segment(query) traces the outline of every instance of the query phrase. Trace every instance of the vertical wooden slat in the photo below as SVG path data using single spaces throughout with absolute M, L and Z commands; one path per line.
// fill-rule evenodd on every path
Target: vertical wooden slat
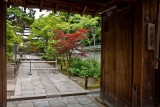
M 73 5 L 71 5 L 68 11 L 68 15 L 70 15 L 71 11 L 72 11 Z
M 57 12 L 59 7 L 59 3 L 57 1 L 54 9 L 54 14 L 56 14 L 56 12 Z
M 101 15 L 102 25 L 102 31 L 101 36 L 102 34 L 101 38 L 102 42 L 101 47 L 102 52 L 101 50 L 101 75 L 100 88 L 100 97 L 103 102 L 104 100 L 104 87 L 105 89 L 104 84 L 104 78 L 105 80 L 104 73 L 104 65 L 105 67 L 104 62 L 104 58 L 103 60 L 104 56 L 104 51 L 105 53 L 104 48 L 104 42 L 105 44 L 104 39 L 104 31 L 105 27 L 104 29 L 106 23 L 105 22 L 105 18 L 106 16 L 105 15 Z
M 115 35 L 116 49 L 116 60 L 115 81 L 116 85 L 115 89 L 116 89 L 115 95 L 116 107 L 125 107 L 123 106 L 129 107 L 131 106 L 132 90 L 132 54 L 132 36 L 133 30 L 132 26 L 133 22 L 132 17 L 131 7 L 129 7 L 125 9 L 118 15 L 120 15 L 117 23 L 115 23 L 116 27 L 115 26 L 117 34 Z
M 156 72 L 156 79 L 155 86 L 156 90 L 155 94 L 156 98 L 156 107 L 158 107 L 160 104 L 160 84 L 159 86 L 160 80 L 160 69 L 159 71 L 158 67 L 160 67 L 160 62 L 158 61 L 157 60 L 158 57 L 159 59 L 160 55 L 159 51 L 160 49 L 160 1 L 158 1 L 157 6 L 158 6 L 157 15 L 157 42 L 156 46 L 157 44 L 156 50 L 157 48 L 156 53 L 155 57 L 156 56 L 155 58 L 157 59 L 155 59 L 156 61 L 156 70 L 157 68 Z
M 23 0 L 24 11 L 25 10 L 26 12 L 26 7 L 27 5 L 26 0 Z
M 157 60 L 160 56 L 159 56 L 160 42 L 160 1 L 158 1 L 157 5 L 158 3 L 157 8 L 158 8 L 157 13 L 157 35 L 156 33 L 157 37 L 156 36 L 157 39 L 156 47 L 155 60 L 155 69 L 158 69 L 159 63 L 159 61 Z
M 44 0 L 40 0 L 40 12 L 41 12 L 43 8 Z
M 6 61 L 5 61 L 6 59 L 5 55 L 6 47 L 6 2 L 5 4 L 4 0 L 0 0 L 0 107 L 6 107 L 6 83 L 7 85 L 6 80 Z
M 133 65 L 133 76 L 132 97 L 132 107 L 137 107 L 141 105 L 142 99 L 142 79 L 143 63 L 143 47 L 142 40 L 143 42 L 142 31 L 142 21 L 141 23 L 142 17 L 142 1 L 138 1 L 134 3 L 134 44 L 133 42 L 134 46 L 134 50 Z
M 132 66 L 133 68 L 132 61 L 132 32 L 133 34 L 132 18 L 131 7 L 129 6 L 109 17 L 105 16 L 105 12 L 102 16 L 102 72 L 101 77 L 102 81 L 101 86 L 103 92 L 102 92 L 101 96 L 103 96 L 104 103 L 110 106 L 119 107 L 131 107 L 132 91 Z
M 148 23 L 152 23 L 155 24 L 156 22 L 156 18 L 157 0 L 143 0 L 142 3 L 142 7 L 143 11 L 142 9 L 143 14 L 142 21 L 142 31 L 143 43 L 142 41 L 143 45 L 143 62 L 144 60 L 143 65 L 143 69 L 142 73 L 143 71 L 142 86 L 142 105 L 140 106 L 144 107 L 148 106 L 151 107 L 155 107 L 155 74 L 154 63 L 155 51 L 149 51 L 146 49 L 147 39 L 147 25 Z M 156 43 L 156 40 L 154 40 L 154 43 Z M 145 20 L 147 18 L 150 20 Z M 156 36 L 155 34 L 154 36 Z

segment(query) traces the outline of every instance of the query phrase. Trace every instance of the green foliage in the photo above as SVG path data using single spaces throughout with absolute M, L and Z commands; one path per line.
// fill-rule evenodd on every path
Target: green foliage
M 31 27 L 32 31 L 31 29 L 32 34 L 29 35 L 29 40 L 31 41 L 32 45 L 36 47 L 40 52 L 45 52 L 46 49 L 50 47 L 47 46 L 51 45 L 48 43 L 51 41 L 54 34 L 54 30 L 57 29 L 57 24 L 62 22 L 60 20 L 60 19 L 52 14 L 51 14 L 47 16 L 46 17 L 42 15 L 42 16 L 39 17 L 39 19 L 35 20 Z
M 75 75 L 83 77 L 86 75 L 87 76 L 96 78 L 100 77 L 100 65 L 98 61 L 96 61 L 98 60 L 94 58 L 88 59 L 83 59 L 85 60 L 78 58 L 73 58 L 71 62 L 71 67 L 69 69 L 73 75 Z
M 19 28 L 17 26 L 13 26 L 11 22 L 9 21 L 7 21 L 7 50 L 6 57 L 7 61 L 10 61 L 12 58 L 13 48 L 14 44 L 19 44 L 21 41 L 21 37 L 20 36 L 16 36 L 16 32 Z
M 24 27 L 22 26 L 27 25 L 28 26 L 33 23 L 34 19 L 34 17 L 35 11 L 32 9 L 28 9 L 28 12 L 23 11 L 23 9 L 19 7 L 10 7 L 12 8 L 8 8 L 7 11 L 7 20 L 11 21 L 12 23 L 12 25 L 20 27 L 19 32 L 23 33 Z
M 70 24 L 70 28 L 69 33 L 71 33 L 78 29 L 86 28 L 90 29 L 90 31 L 92 32 L 88 33 L 88 38 L 89 39 L 83 40 L 83 42 L 82 42 L 84 46 L 86 46 L 93 45 L 94 41 L 93 40 L 93 33 L 95 36 L 96 40 L 96 44 L 99 45 L 101 44 L 101 31 L 100 18 L 98 17 L 92 18 L 91 16 L 87 15 L 81 16 L 78 14 L 73 14 L 69 17 L 68 22 Z
M 57 56 L 56 53 L 55 49 L 52 48 L 52 46 L 48 46 L 46 50 L 45 49 L 46 54 L 42 56 L 42 59 L 47 60 L 55 60 Z
M 68 15 L 67 13 L 63 12 L 59 12 L 55 14 L 51 13 L 47 16 L 42 15 L 37 19 L 34 22 L 31 26 L 32 32 L 31 30 L 32 34 L 28 36 L 31 44 L 29 45 L 34 46 L 38 49 L 38 52 L 45 53 L 45 54 L 43 57 L 44 59 L 49 60 L 55 59 L 56 53 L 54 49 L 57 47 L 53 46 L 53 49 L 49 48 L 51 47 L 51 43 L 55 43 L 58 41 L 51 39 L 54 38 L 56 34 L 54 31 L 59 30 L 63 32 L 65 34 L 71 34 L 80 29 L 87 28 L 89 32 L 86 36 L 87 36 L 87 39 L 81 41 L 80 43 L 84 46 L 93 45 L 93 33 L 95 36 L 96 40 L 96 44 L 101 44 L 101 35 L 100 22 L 100 18 L 98 17 L 92 18 L 91 16 L 87 15 L 81 16 L 78 14 L 72 14 Z M 64 46 L 65 46 L 64 42 L 62 45 L 64 44 Z M 68 57 L 67 59 L 69 59 Z
M 92 17 L 88 15 L 84 16 L 80 16 L 79 14 L 72 14 L 69 16 L 64 12 L 58 12 L 60 13 L 56 15 L 52 13 L 51 13 L 47 16 L 43 16 L 43 15 L 39 17 L 39 18 L 35 20 L 31 27 L 32 31 L 32 33 L 33 34 L 29 35 L 29 40 L 31 41 L 32 45 L 39 49 L 40 52 L 45 52 L 45 50 L 49 45 L 48 41 L 52 41 L 51 38 L 55 35 L 54 32 L 56 30 L 60 30 L 66 34 L 71 34 L 75 32 L 75 31 L 79 29 L 88 28 L 91 32 L 87 34 L 88 38 L 88 39 L 83 40 L 82 43 L 84 46 L 93 45 L 93 34 L 97 35 L 96 36 L 96 44 L 100 44 L 101 35 L 100 24 L 100 18 L 98 17 L 92 18 Z M 92 31 L 93 28 L 93 33 Z
M 24 29 L 23 25 L 24 26 L 25 25 L 29 25 L 33 22 L 34 18 L 34 13 L 35 13 L 32 9 L 28 9 L 29 12 L 27 13 L 23 11 L 20 7 L 10 7 L 12 8 L 7 8 L 7 16 L 6 14 L 7 22 L 7 39 L 6 43 L 7 41 L 6 55 L 6 59 L 7 61 L 11 61 L 13 54 L 12 56 L 13 52 L 13 48 L 14 44 L 19 44 L 20 49 L 21 47 L 20 42 L 21 44 L 22 39 L 21 35 L 17 35 L 17 32 L 22 33 L 23 33 Z

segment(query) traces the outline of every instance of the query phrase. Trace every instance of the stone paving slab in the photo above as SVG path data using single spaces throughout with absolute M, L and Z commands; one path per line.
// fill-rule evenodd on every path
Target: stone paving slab
M 69 92 L 68 88 L 64 86 L 65 85 L 61 82 L 55 82 L 54 84 L 57 88 L 59 91 L 60 92 Z
M 29 100 L 13 101 L 8 101 L 7 103 L 7 107 L 105 107 L 105 106 L 101 104 L 94 99 L 94 97 L 86 95 L 84 97 L 84 95 L 82 96 L 75 96 L 63 97 L 51 98 L 39 99 L 33 100 Z
M 14 91 L 15 89 L 15 85 L 7 85 L 7 91 Z
M 40 78 L 41 78 L 41 81 L 43 85 L 44 86 L 47 93 L 58 93 L 59 92 L 56 86 L 55 87 L 55 83 L 54 85 L 51 80 L 47 77 L 46 76 L 44 72 L 40 72 L 38 73 Z M 44 71 L 42 70 L 41 70 L 39 71 Z
M 22 60 L 27 59 L 25 60 L 29 59 L 28 60 L 30 59 L 35 60 L 39 59 L 37 60 L 41 60 L 42 58 L 38 56 L 32 55 L 28 55 L 24 54 L 21 59 L 24 59 Z
M 63 94 L 72 93 L 82 93 L 80 92 L 84 93 L 84 91 L 88 92 L 86 90 L 79 86 L 74 82 L 67 77 L 61 73 L 60 72 L 56 73 L 53 72 L 55 71 L 50 69 L 46 70 L 33 70 L 31 71 L 32 75 L 29 75 L 30 71 L 30 64 L 28 63 L 21 63 L 20 68 L 19 66 L 19 71 L 15 88 L 15 92 L 13 97 L 12 95 L 11 98 L 18 98 L 22 97 L 31 96 L 33 97 L 35 94 L 35 97 L 39 95 L 43 95 L 63 93 Z M 46 63 L 32 63 L 31 66 L 33 68 L 52 68 L 52 66 L 50 64 Z M 29 55 L 24 55 L 23 58 L 27 58 L 27 59 L 31 58 L 35 59 L 40 57 Z

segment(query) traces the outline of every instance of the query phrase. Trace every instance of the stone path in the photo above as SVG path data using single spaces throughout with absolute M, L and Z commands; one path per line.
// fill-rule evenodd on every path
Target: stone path
M 92 96 L 88 96 L 84 95 L 86 96 L 82 95 L 84 96 L 75 96 L 63 97 L 51 98 L 43 99 L 29 100 L 13 101 L 8 101 L 7 103 L 7 107 L 104 107 L 106 106 L 102 105 L 95 100 Z
M 8 99 L 14 98 L 25 97 L 43 96 L 58 94 L 73 93 L 78 93 L 85 92 L 85 90 L 72 81 L 67 77 L 60 73 L 60 72 L 56 74 L 55 75 L 54 70 L 50 69 L 42 70 L 32 70 L 32 75 L 29 75 L 30 69 L 30 64 L 28 63 L 21 63 L 20 68 L 19 66 L 19 71 L 16 84 L 14 96 L 10 96 Z M 32 63 L 31 67 L 34 68 L 52 68 L 52 66 L 46 63 Z M 26 55 L 22 58 L 24 59 L 27 58 L 27 59 L 31 58 L 32 59 L 36 59 L 36 58 L 40 59 L 40 58 L 36 56 Z
M 24 59 L 27 60 L 31 59 L 34 60 L 41 60 L 42 58 L 38 56 L 32 55 L 26 55 L 24 54 L 22 58 L 23 61 Z

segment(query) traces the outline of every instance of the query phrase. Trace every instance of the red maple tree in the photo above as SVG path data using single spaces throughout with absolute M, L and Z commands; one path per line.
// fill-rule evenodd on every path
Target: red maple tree
M 86 54 L 84 50 L 83 51 L 83 46 L 81 42 L 83 40 L 87 38 L 86 33 L 87 35 L 87 29 L 80 29 L 82 30 L 78 30 L 71 34 L 66 34 L 59 30 L 54 31 L 56 32 L 56 33 L 53 39 L 53 40 L 57 41 L 53 44 L 53 46 L 57 51 L 58 53 L 64 55 L 62 56 L 66 57 L 68 62 L 71 60 L 72 56 L 78 55 L 83 56 L 87 55 Z

